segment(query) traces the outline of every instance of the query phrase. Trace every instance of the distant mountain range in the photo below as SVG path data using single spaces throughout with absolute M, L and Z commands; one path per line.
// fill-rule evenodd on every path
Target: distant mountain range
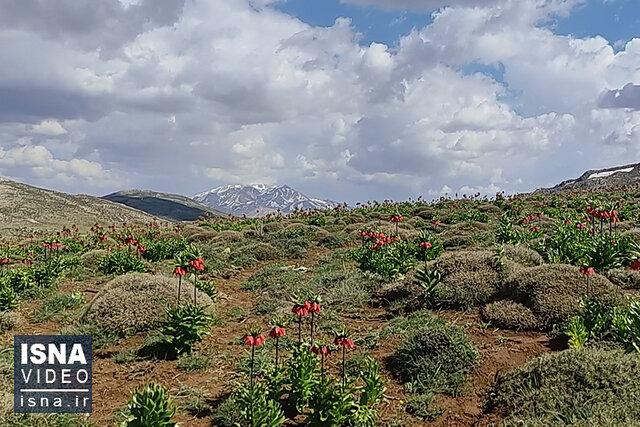
M 610 188 L 616 188 L 640 184 L 640 163 L 614 167 L 603 169 L 589 170 L 578 178 L 564 181 L 553 187 L 536 190 L 536 192 L 547 193 L 547 194 L 573 190 L 598 190 Z
M 334 207 L 338 204 L 331 201 L 312 198 L 286 185 L 278 186 L 254 185 L 226 185 L 195 195 L 194 200 L 219 211 L 238 216 L 258 216 L 279 211 L 284 214 L 290 213 L 297 209 L 312 210 L 321 210 Z
M 146 190 L 126 190 L 110 194 L 102 197 L 102 198 L 113 202 L 120 203 L 139 210 L 165 219 L 180 221 L 193 221 L 203 217 L 224 215 L 223 213 L 189 198 L 185 196 L 158 192 Z

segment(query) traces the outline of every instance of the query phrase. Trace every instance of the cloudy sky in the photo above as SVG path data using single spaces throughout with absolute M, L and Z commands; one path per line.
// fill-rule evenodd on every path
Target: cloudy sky
M 438 197 L 441 193 L 485 193 L 526 191 L 579 175 L 585 170 L 640 161 L 640 6 L 633 0 L 0 0 L 0 175 L 47 188 L 100 195 L 123 188 L 145 188 L 191 195 L 215 186 L 232 183 L 288 184 L 311 195 L 352 202 L 374 198 Z

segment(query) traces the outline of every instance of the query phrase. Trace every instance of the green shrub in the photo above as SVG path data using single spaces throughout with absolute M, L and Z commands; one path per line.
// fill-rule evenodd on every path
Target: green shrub
M 589 284 L 577 267 L 566 265 L 546 264 L 537 267 L 518 269 L 506 282 L 503 292 L 504 296 L 529 308 L 536 317 L 539 328 L 543 330 L 551 330 L 555 326 L 563 326 L 573 316 L 578 314 L 580 308 L 579 301 L 585 295 L 604 306 L 612 307 L 623 303 L 624 299 L 620 290 L 603 276 L 595 275 L 589 278 Z
M 45 300 L 40 308 L 33 316 L 32 320 L 36 323 L 45 322 L 56 316 L 63 314 L 67 310 L 79 307 L 84 304 L 84 295 L 80 292 L 73 292 L 71 293 L 56 293 Z
M 405 409 L 409 414 L 427 421 L 433 421 L 443 413 L 442 409 L 436 406 L 434 402 L 436 396 L 432 393 L 423 393 L 419 394 L 408 396 L 405 406 Z
M 523 245 L 512 245 L 508 244 L 504 246 L 505 254 L 506 258 L 514 262 L 526 267 L 532 267 L 537 266 L 543 264 L 544 261 L 541 255 L 537 252 Z
M 629 289 L 640 290 L 640 270 L 635 270 L 622 268 L 610 269 L 612 270 L 607 271 L 607 276 L 611 282 L 625 289 Z
M 537 317 L 529 308 L 520 303 L 508 300 L 503 300 L 490 303 L 483 307 L 481 313 L 484 320 L 488 321 L 494 326 L 499 328 L 523 331 L 537 330 L 539 326 Z
M 207 356 L 194 353 L 183 354 L 177 361 L 176 366 L 179 370 L 186 372 L 191 372 L 200 371 L 208 369 L 211 365 L 211 358 Z
M 172 427 L 178 425 L 172 419 L 175 413 L 175 409 L 172 405 L 165 389 L 159 384 L 151 383 L 135 391 L 127 406 L 126 420 L 122 422 L 121 427 Z
M 187 242 L 184 238 L 173 237 L 167 237 L 157 240 L 142 239 L 141 243 L 145 246 L 146 250 L 143 254 L 143 258 L 149 261 L 153 261 L 155 262 L 163 260 L 171 259 L 187 248 Z M 127 270 L 131 272 L 135 270 Z
M 4 312 L 0 311 L 0 334 L 11 330 L 19 324 L 20 319 L 16 313 L 10 312 Z
M 120 249 L 109 253 L 100 260 L 100 268 L 103 273 L 108 275 L 110 274 L 121 275 L 130 272 L 144 272 L 145 268 L 144 264 L 140 259 L 136 253 L 124 249 Z
M 468 308 L 486 303 L 500 291 L 502 282 L 502 268 L 496 264 L 495 255 L 489 251 L 457 251 L 446 253 L 435 261 L 429 268 L 438 271 L 441 276 L 440 284 L 435 288 L 433 298 L 434 302 L 448 307 L 459 308 Z
M 504 425 L 620 425 L 637 425 L 640 415 L 640 359 L 635 355 L 626 354 L 621 351 L 609 351 L 585 348 L 578 350 L 569 350 L 542 356 L 509 373 L 500 375 L 489 395 L 487 410 L 500 411 L 504 416 Z
M 385 280 L 391 280 L 401 275 L 405 274 L 415 266 L 415 248 L 412 243 L 404 240 L 398 240 L 378 247 L 374 246 L 369 242 L 365 242 L 360 248 L 353 251 L 352 254 L 353 259 L 358 263 L 358 268 L 363 271 L 368 271 L 377 274 Z
M 438 393 L 456 394 L 464 381 L 466 375 L 474 369 L 478 361 L 479 354 L 464 331 L 458 327 L 449 325 L 442 320 L 426 312 L 418 312 L 411 317 L 418 320 L 418 326 L 407 331 L 401 343 L 389 360 L 389 368 L 402 381 L 410 384 L 412 390 L 423 393 L 427 392 Z
M 191 304 L 187 304 L 172 308 L 168 308 L 166 316 L 166 320 L 160 331 L 163 336 L 165 343 L 172 353 L 178 355 L 185 353 L 190 353 L 194 344 L 201 341 L 205 336 L 209 334 L 209 327 L 213 320 L 212 316 L 206 313 L 201 306 Z
M 19 304 L 18 297 L 16 293 L 8 282 L 0 280 L 0 312 L 12 310 L 17 308 Z

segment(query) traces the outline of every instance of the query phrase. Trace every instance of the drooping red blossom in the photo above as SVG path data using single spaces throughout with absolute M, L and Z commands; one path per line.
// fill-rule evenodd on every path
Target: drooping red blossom
M 137 252 L 140 254 L 142 254 L 146 252 L 146 247 L 143 245 L 139 244 L 136 248 Z
M 197 271 L 203 271 L 205 268 L 204 259 L 200 257 L 193 260 L 189 261 L 189 265 Z
M 636 259 L 638 260 L 634 260 L 630 265 L 630 268 L 633 270 L 640 270 L 640 259 Z
M 592 267 L 582 266 L 584 267 L 580 267 L 580 271 L 584 276 L 589 277 L 593 276 L 595 273 L 595 269 Z
M 245 345 L 254 346 L 254 347 L 258 347 L 264 344 L 265 340 L 264 336 L 260 334 L 248 334 L 243 337 L 243 341 Z
M 278 326 L 274 326 L 269 333 L 270 337 L 275 339 L 276 338 L 283 337 L 287 334 L 285 328 Z
M 350 338 L 344 337 L 336 337 L 333 344 L 343 347 L 347 349 L 354 349 L 355 345 L 354 341 Z
M 423 241 L 424 242 L 420 242 L 420 245 L 419 243 L 420 248 L 427 250 L 431 249 L 433 245 L 431 244 L 433 243 L 429 242 Z
M 312 345 L 311 350 L 314 354 L 324 356 L 328 356 L 332 353 L 329 347 L 325 345 L 321 345 L 323 346 L 313 346 Z
M 7 257 L 3 257 L 5 258 L 0 258 L 0 265 L 6 265 L 11 263 L 11 259 Z
M 317 314 L 321 312 L 321 306 L 318 302 L 312 301 L 311 303 L 310 301 L 309 313 L 313 313 Z
M 531 228 L 530 226 L 530 231 L 534 233 L 536 233 L 540 231 L 540 227 L 538 226 L 532 226 Z
M 173 274 L 177 276 L 184 276 L 187 274 L 186 270 L 182 267 L 176 267 L 174 270 Z
M 431 221 L 431 223 L 432 225 L 438 227 L 436 226 L 440 226 L 442 225 L 442 221 L 435 219 Z
M 390 221 L 393 223 L 400 223 L 404 221 L 404 217 L 402 215 L 398 214 L 391 216 Z
M 587 228 L 587 224 L 582 222 L 581 222 L 576 225 L 576 227 L 580 230 L 585 230 Z
M 295 304 L 292 309 L 292 313 L 299 317 L 306 317 L 309 313 L 309 311 L 305 304 Z

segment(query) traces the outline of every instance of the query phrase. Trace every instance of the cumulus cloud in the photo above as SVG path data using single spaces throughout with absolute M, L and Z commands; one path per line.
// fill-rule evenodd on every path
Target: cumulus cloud
M 599 102 L 600 107 L 605 108 L 627 108 L 636 110 L 640 110 L 640 85 L 636 85 L 628 82 L 622 89 L 605 91 L 601 96 Z
M 0 172 L 71 191 L 105 192 L 126 185 L 193 194 L 211 186 L 237 182 L 286 183 L 313 195 L 350 201 L 381 198 L 468 192 L 520 191 L 554 183 L 583 170 L 624 162 L 640 148 L 639 114 L 629 110 L 634 94 L 624 95 L 624 106 L 606 102 L 608 92 L 640 84 L 640 40 L 630 42 L 617 53 L 603 37 L 580 38 L 557 35 L 545 23 L 555 15 L 568 13 L 578 0 L 403 1 L 402 8 L 438 9 L 429 25 L 414 30 L 391 47 L 379 42 L 364 46 L 348 18 L 340 18 L 330 27 L 314 27 L 271 7 L 276 2 L 261 0 L 171 0 L 154 9 L 154 1 L 14 1 L 8 2 L 0 23 Z M 470 63 L 503 70 L 500 78 L 467 70 Z M 401 3 L 369 0 L 370 5 L 387 6 Z

